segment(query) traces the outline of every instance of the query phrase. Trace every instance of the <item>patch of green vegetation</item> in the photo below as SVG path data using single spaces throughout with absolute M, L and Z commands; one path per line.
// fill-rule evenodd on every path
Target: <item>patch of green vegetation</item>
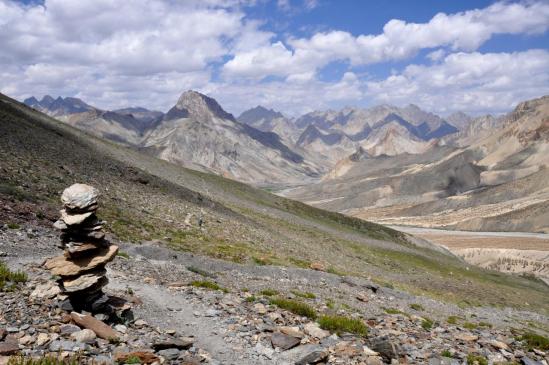
M 4 262 L 0 261 L 0 291 L 13 291 L 17 288 L 18 284 L 26 282 L 28 278 L 26 273 L 22 271 L 11 271 Z
M 333 310 L 334 308 L 335 310 L 336 305 L 335 301 L 331 299 L 327 299 L 325 304 L 328 308 Z
M 251 258 L 253 260 L 255 264 L 260 265 L 258 266 L 272 265 L 272 261 L 265 257 L 255 257 L 255 256 Z
M 303 268 L 309 268 L 311 263 L 310 261 L 304 260 L 295 257 L 291 257 L 288 259 L 290 263 L 298 267 Z
M 22 356 L 16 356 L 12 357 L 8 360 L 7 365 L 78 365 L 82 363 L 81 361 L 82 359 L 78 356 L 74 356 L 67 358 L 63 359 L 53 356 L 48 355 L 44 357 L 39 358 L 35 358 Z
M 129 254 L 123 251 L 118 251 L 117 256 L 125 258 L 125 259 L 129 259 L 130 258 Z
M 470 322 L 464 322 L 462 326 L 467 329 L 472 330 L 476 329 L 478 328 L 478 324 Z
M 410 308 L 417 311 L 423 311 L 424 309 L 425 308 L 421 305 L 416 303 L 412 303 L 411 305 L 410 303 Z
M 22 227 L 17 223 L 11 222 L 7 224 L 7 227 L 10 229 L 19 229 Z
M 135 356 L 131 356 L 123 362 L 126 364 L 141 364 L 141 359 L 139 357 Z
M 309 299 L 315 299 L 316 297 L 317 296 L 313 293 L 309 292 L 303 292 L 296 290 L 292 290 L 291 293 L 299 297 Z
M 34 195 L 29 192 L 22 189 L 21 187 L 12 185 L 7 183 L 0 183 L 0 194 L 8 195 L 19 201 L 23 201 L 36 202 L 38 199 Z
M 383 308 L 386 313 L 389 314 L 401 314 L 407 316 L 408 316 L 408 314 L 398 309 L 394 308 Z
M 216 283 L 211 281 L 203 280 L 204 281 L 197 280 L 197 281 L 190 282 L 192 286 L 202 288 L 213 290 L 219 290 L 224 292 L 228 292 L 227 288 L 223 288 Z
M 324 315 L 319 318 L 318 322 L 321 328 L 329 331 L 334 332 L 340 335 L 343 333 L 351 333 L 356 334 L 362 336 L 366 336 L 368 332 L 367 327 L 363 321 L 359 319 L 355 319 L 343 316 L 338 316 Z
M 422 328 L 428 331 L 432 329 L 434 324 L 433 320 L 432 320 L 428 318 L 424 318 L 421 323 Z
M 191 272 L 195 273 L 204 277 L 215 278 L 216 276 L 215 274 L 211 273 L 196 267 L 192 266 L 188 266 L 185 268 Z
M 271 304 L 278 306 L 278 307 L 289 311 L 295 314 L 307 317 L 311 319 L 317 319 L 317 314 L 314 308 L 305 303 L 299 301 L 287 299 L 277 298 L 272 298 L 270 301 Z
M 329 266 L 326 271 L 327 272 L 336 275 L 341 276 L 345 276 L 345 273 L 337 269 L 333 266 Z
M 453 357 L 452 353 L 448 350 L 446 349 L 441 352 L 441 355 L 442 357 L 453 358 Z
M 278 291 L 270 288 L 267 288 L 260 291 L 259 294 L 266 296 L 273 296 L 278 294 Z
M 245 301 L 249 303 L 254 302 L 258 299 L 253 295 L 246 297 Z
M 459 317 L 455 316 L 449 316 L 447 319 L 447 323 L 449 324 L 453 324 L 453 325 L 457 324 Z
M 533 332 L 527 332 L 523 334 L 523 335 L 519 337 L 519 340 L 524 341 L 529 350 L 536 349 L 543 351 L 549 350 L 549 338 Z
M 467 357 L 467 365 L 488 365 L 488 362 L 486 358 L 482 356 L 478 355 L 470 354 Z

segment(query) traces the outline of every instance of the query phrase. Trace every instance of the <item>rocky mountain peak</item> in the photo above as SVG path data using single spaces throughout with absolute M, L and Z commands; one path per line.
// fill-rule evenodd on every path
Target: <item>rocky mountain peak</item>
M 188 117 L 192 117 L 198 120 L 207 120 L 214 117 L 236 121 L 233 115 L 227 112 L 218 104 L 216 100 L 194 90 L 188 90 L 182 94 L 174 108 L 180 111 L 186 111 Z M 167 115 L 174 109 L 172 108 Z
M 284 118 L 283 114 L 272 109 L 269 109 L 259 105 L 255 107 L 245 111 L 237 118 L 240 122 L 248 124 L 253 125 L 260 121 L 271 121 L 277 118 Z

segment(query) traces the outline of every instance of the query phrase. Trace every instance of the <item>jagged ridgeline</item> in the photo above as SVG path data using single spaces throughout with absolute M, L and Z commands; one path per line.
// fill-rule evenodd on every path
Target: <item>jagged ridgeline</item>
M 31 206 L 30 210 L 43 213 L 32 217 L 48 227 L 57 218 L 58 196 L 65 187 L 79 181 L 99 188 L 103 195 L 103 208 L 99 213 L 99 218 L 108 222 L 103 228 L 119 240 L 134 242 L 153 241 L 173 248 L 246 264 L 271 264 L 304 267 L 320 262 L 326 270 L 336 273 L 370 277 L 379 283 L 406 289 L 449 301 L 510 306 L 523 306 L 526 300 L 534 310 L 548 311 L 547 287 L 537 281 L 490 272 L 466 266 L 463 262 L 446 252 L 424 243 L 420 248 L 415 240 L 389 228 L 315 208 L 268 193 L 217 175 L 190 170 L 123 146 L 98 138 L 55 120 L 3 95 L 0 104 L 0 193 L 3 199 Z

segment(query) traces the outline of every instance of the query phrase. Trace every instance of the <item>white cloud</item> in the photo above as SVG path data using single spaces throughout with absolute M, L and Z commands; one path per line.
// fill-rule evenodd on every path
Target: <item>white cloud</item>
M 375 35 L 360 35 L 356 37 L 347 32 L 337 30 L 313 34 L 311 38 L 289 39 L 287 46 L 279 42 L 275 46 L 282 51 L 270 57 L 262 57 L 267 49 L 275 45 L 266 45 L 262 48 L 236 54 L 234 58 L 226 64 L 224 70 L 226 75 L 234 77 L 257 77 L 271 75 L 289 75 L 295 72 L 295 68 L 307 68 L 314 71 L 333 61 L 340 60 L 350 60 L 353 65 L 362 65 L 392 60 L 400 60 L 414 56 L 419 50 L 440 47 L 449 47 L 454 50 L 474 51 L 495 34 L 531 34 L 545 32 L 549 27 L 549 4 L 545 1 L 523 3 L 496 3 L 486 8 L 467 11 L 449 15 L 442 13 L 437 14 L 427 23 L 408 23 L 402 20 L 393 19 L 386 23 L 381 34 Z
M 461 110 L 473 113 L 479 113 L 508 111 L 521 101 L 549 94 L 549 52 L 544 50 L 530 50 L 525 52 L 507 53 L 454 53 L 447 56 L 439 63 L 432 65 L 408 65 L 401 74 L 392 75 L 381 81 L 371 81 L 367 83 L 367 94 L 374 102 L 402 104 L 411 103 L 417 104 L 428 110 L 443 113 Z

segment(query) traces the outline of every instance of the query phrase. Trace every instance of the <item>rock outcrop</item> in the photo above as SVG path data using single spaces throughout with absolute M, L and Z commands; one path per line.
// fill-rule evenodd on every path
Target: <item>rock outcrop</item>
M 48 259 L 45 264 L 46 268 L 50 270 L 53 275 L 59 277 L 58 283 L 62 292 L 67 295 L 71 306 L 75 308 L 80 308 L 97 312 L 105 309 L 108 299 L 101 289 L 108 283 L 105 266 L 115 257 L 118 251 L 118 247 L 108 242 L 102 229 L 104 222 L 98 219 L 95 214 L 97 210 L 99 194 L 98 190 L 91 186 L 83 184 L 75 184 L 64 190 L 61 200 L 65 208 L 61 210 L 61 218 L 54 223 L 54 227 L 62 231 L 61 238 L 61 246 L 64 250 L 64 255 Z

